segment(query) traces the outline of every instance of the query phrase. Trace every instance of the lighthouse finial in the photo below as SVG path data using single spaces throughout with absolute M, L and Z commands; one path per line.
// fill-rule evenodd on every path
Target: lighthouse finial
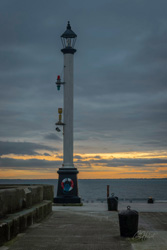
M 71 30 L 70 20 L 69 22 L 68 20 L 67 29 L 70 29 Z

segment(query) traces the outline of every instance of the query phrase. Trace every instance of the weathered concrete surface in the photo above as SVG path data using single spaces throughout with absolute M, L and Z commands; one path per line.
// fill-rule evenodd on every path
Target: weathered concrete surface
M 111 221 L 105 220 L 104 218 L 91 216 L 89 218 L 86 214 L 79 215 L 74 212 L 64 212 L 58 211 L 53 213 L 37 227 L 35 228 L 32 227 L 27 230 L 26 234 L 21 237 L 17 238 L 14 244 L 8 246 L 10 250 L 45 250 L 56 250 L 60 249 L 67 250 L 86 250 L 90 249 L 95 250 L 119 250 L 132 250 L 131 245 L 126 239 L 119 237 L 119 230 L 118 225 L 117 216 L 113 216 Z
M 7 189 L 0 189 L 0 218 L 4 216 L 5 214 L 15 212 L 13 211 L 21 210 L 23 205 L 23 202 L 25 194 L 23 189 L 18 188 L 18 189 L 13 188 L 9 188 Z
M 52 210 L 52 205 L 54 194 L 54 190 L 52 185 L 0 185 L 0 246 L 5 242 L 10 240 L 14 237 L 19 233 L 23 232 L 26 228 L 35 223 L 38 222 L 47 216 Z
M 4 217 L 7 214 L 13 213 L 17 211 L 20 211 L 25 208 L 29 208 L 35 204 L 42 202 L 44 200 L 49 200 L 53 201 L 54 193 L 54 187 L 51 185 L 4 185 L 0 185 L 0 218 Z
M 132 246 L 134 250 L 166 250 L 167 248 L 167 212 L 141 212 L 140 215 L 139 223 L 140 227 L 139 235 L 136 239 L 132 240 L 131 239 Z
M 48 200 L 53 201 L 54 195 L 54 186 L 52 185 L 48 185 L 44 184 L 46 185 L 41 185 L 43 188 L 43 200 Z
M 18 234 L 24 232 L 27 228 L 28 227 L 35 223 L 37 223 L 47 216 L 52 210 L 52 202 L 50 201 L 42 201 L 41 203 L 37 204 L 32 207 L 28 209 L 25 209 L 19 212 L 12 214 L 7 215 L 6 218 L 1 219 L 0 222 L 0 246 L 4 244 L 5 242 L 10 240 Z
M 119 250 L 125 249 L 126 250 L 167 250 L 167 206 L 166 208 L 166 212 L 151 212 L 151 210 L 154 210 L 154 205 L 150 208 L 150 212 L 139 212 L 139 228 L 140 232 L 145 232 L 146 238 L 141 239 L 126 239 L 119 236 L 118 216 L 118 212 L 107 212 L 107 204 L 93 203 L 91 204 L 85 204 L 81 207 L 62 207 L 54 206 L 53 209 L 55 211 L 39 224 L 30 227 L 26 232 L 27 233 L 17 236 L 16 240 L 8 245 L 5 245 L 3 249 L 0 248 L 0 250 L 44 250 L 55 250 L 59 249 L 68 250 Z M 159 208 L 163 207 L 165 211 L 165 204 L 159 204 Z M 122 204 L 120 210 L 125 209 L 124 204 Z M 133 204 L 132 209 L 134 209 L 135 204 Z M 155 208 L 158 209 L 158 203 Z M 143 208 L 144 209 L 148 210 L 148 207 Z M 140 206 L 141 211 L 143 206 Z
M 139 212 L 167 212 L 167 202 L 156 202 L 152 204 L 148 204 L 147 202 L 132 202 L 134 203 L 126 202 L 119 202 L 118 204 L 118 208 L 119 210 L 123 210 L 127 208 L 127 206 L 129 206 L 133 209 L 138 211 Z

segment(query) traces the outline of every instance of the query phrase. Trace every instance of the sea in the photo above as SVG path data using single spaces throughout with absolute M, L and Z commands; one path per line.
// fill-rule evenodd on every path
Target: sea
M 106 202 L 107 192 L 107 184 L 110 188 L 110 197 L 112 193 L 119 198 L 119 200 L 132 202 L 135 201 L 142 201 L 146 200 L 150 197 L 154 198 L 156 202 L 157 201 L 167 201 L 167 179 L 78 179 L 78 186 L 79 196 L 81 197 L 83 202 Z M 36 179 L 32 180 L 20 179 L 0 179 L 0 184 L 49 184 L 54 185 L 54 191 L 55 197 L 57 194 L 57 185 L 58 181 L 55 179 Z

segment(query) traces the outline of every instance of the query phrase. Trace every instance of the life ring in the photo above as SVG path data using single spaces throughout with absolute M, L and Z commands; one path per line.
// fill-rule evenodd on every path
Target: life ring
M 61 188 L 62 186 L 63 191 L 67 192 L 71 191 L 74 187 L 74 183 L 72 179 L 68 178 L 64 178 L 66 179 L 63 179 L 61 183 Z

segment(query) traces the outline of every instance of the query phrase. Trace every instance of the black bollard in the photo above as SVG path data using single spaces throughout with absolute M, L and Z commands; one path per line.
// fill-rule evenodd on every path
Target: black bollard
M 108 206 L 108 211 L 117 211 L 118 209 L 118 197 L 114 196 L 114 193 L 112 193 L 110 198 L 109 196 L 107 200 Z
M 151 197 L 149 197 L 147 202 L 151 204 L 153 204 L 154 203 L 154 199 Z
M 139 216 L 137 211 L 133 210 L 130 209 L 130 205 L 129 207 L 128 205 L 127 210 L 121 211 L 119 214 L 119 219 L 120 231 L 120 235 L 123 237 L 135 237 L 133 236 L 137 235 L 138 229 L 138 220 Z

